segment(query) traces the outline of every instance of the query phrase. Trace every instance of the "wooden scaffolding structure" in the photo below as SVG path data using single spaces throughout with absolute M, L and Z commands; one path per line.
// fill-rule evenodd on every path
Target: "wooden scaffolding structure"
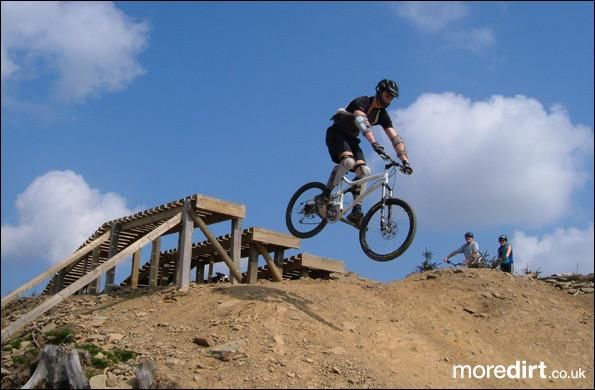
M 319 257 L 304 253 L 284 259 L 285 250 L 299 248 L 299 239 L 286 234 L 255 227 L 242 230 L 242 223 L 246 213 L 245 206 L 198 194 L 190 196 L 128 216 L 104 223 L 74 253 L 2 298 L 1 307 L 50 277 L 43 294 L 49 295 L 47 299 L 3 329 L 1 335 L 2 343 L 39 316 L 58 304 L 70 295 L 81 292 L 96 294 L 100 292 L 99 280 L 105 274 L 104 294 L 114 289 L 116 266 L 132 256 L 132 264 L 130 276 L 122 282 L 121 286 L 133 288 L 164 285 L 175 283 L 181 291 L 189 288 L 192 268 L 196 268 L 196 283 L 203 283 L 207 265 L 210 282 L 214 263 L 225 263 L 232 283 L 255 283 L 259 277 L 271 278 L 276 281 L 310 272 L 315 275 L 344 272 L 343 262 Z M 166 251 L 161 251 L 161 237 L 175 233 L 179 234 L 177 247 Z M 230 221 L 230 233 L 219 237 L 214 237 L 208 225 Z M 151 243 L 150 259 L 141 269 L 141 249 Z M 195 227 L 199 228 L 207 239 L 193 244 L 192 234 Z M 240 258 L 248 258 L 248 272 L 240 273 Z M 258 255 L 264 257 L 266 268 L 258 268 Z

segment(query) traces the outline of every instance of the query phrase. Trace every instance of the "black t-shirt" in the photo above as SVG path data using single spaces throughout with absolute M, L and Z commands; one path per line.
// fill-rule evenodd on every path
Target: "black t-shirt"
M 345 110 L 353 114 L 357 109 L 365 113 L 366 113 L 371 126 L 380 125 L 385 129 L 393 126 L 392 121 L 386 110 L 383 108 L 370 110 L 374 97 L 362 96 L 351 101 Z M 354 117 L 351 115 L 337 113 L 332 118 L 334 125 L 338 126 L 343 132 L 352 137 L 358 137 L 359 130 L 355 124 Z

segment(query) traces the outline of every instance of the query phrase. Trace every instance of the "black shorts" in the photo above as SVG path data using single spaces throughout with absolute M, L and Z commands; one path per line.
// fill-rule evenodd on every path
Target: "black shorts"
M 365 160 L 363 152 L 359 145 L 360 141 L 358 138 L 347 136 L 341 129 L 336 126 L 331 126 L 327 129 L 326 136 L 326 144 L 331 158 L 336 164 L 340 163 L 339 156 L 344 152 L 352 152 L 356 161 L 361 160 L 365 162 Z

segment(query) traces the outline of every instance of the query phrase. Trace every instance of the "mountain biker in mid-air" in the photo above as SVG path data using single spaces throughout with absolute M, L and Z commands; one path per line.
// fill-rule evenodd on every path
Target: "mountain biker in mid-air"
M 330 199 L 330 195 L 333 188 L 340 183 L 344 175 L 349 171 L 354 171 L 356 175 L 355 180 L 371 175 L 371 170 L 366 164 L 363 152 L 359 145 L 360 141 L 358 137 L 360 132 L 370 143 L 374 151 L 380 155 L 384 154 L 384 147 L 377 141 L 371 126 L 381 125 L 402 162 L 406 174 L 411 175 L 413 171 L 409 163 L 403 139 L 398 135 L 386 110 L 393 98 L 399 98 L 399 88 L 396 82 L 384 78 L 377 84 L 375 96 L 361 96 L 351 101 L 346 108 L 340 108 L 332 118 L 333 123 L 326 131 L 326 143 L 332 161 L 337 164 L 333 169 L 323 192 L 315 198 L 318 213 L 323 219 L 326 215 L 326 207 Z M 363 217 L 361 204 L 356 204 L 347 218 L 358 227 Z M 355 188 L 352 192 L 354 199 L 365 189 L 365 183 L 361 186 Z

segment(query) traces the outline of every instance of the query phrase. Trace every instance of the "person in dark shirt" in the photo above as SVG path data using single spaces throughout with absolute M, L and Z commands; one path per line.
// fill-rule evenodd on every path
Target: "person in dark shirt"
M 360 133 L 370 142 L 374 151 L 380 155 L 384 154 L 384 147 L 377 141 L 371 126 L 378 125 L 382 126 L 404 167 L 406 173 L 410 175 L 413 171 L 409 163 L 408 157 L 403 139 L 398 135 L 386 110 L 393 99 L 399 97 L 399 88 L 396 82 L 384 78 L 377 84 L 375 96 L 362 96 L 352 100 L 346 108 L 340 108 L 332 118 L 333 124 L 326 130 L 326 144 L 331 158 L 337 165 L 333 168 L 325 189 L 316 199 L 318 213 L 324 218 L 332 189 L 341 182 L 344 175 L 349 171 L 354 171 L 356 175 L 355 180 L 360 179 L 371 174 L 371 169 L 367 166 L 363 152 L 359 145 L 361 141 L 358 137 Z M 363 217 L 361 204 L 356 204 L 347 218 L 358 227 Z M 354 200 L 365 188 L 365 184 L 355 188 L 353 192 Z

